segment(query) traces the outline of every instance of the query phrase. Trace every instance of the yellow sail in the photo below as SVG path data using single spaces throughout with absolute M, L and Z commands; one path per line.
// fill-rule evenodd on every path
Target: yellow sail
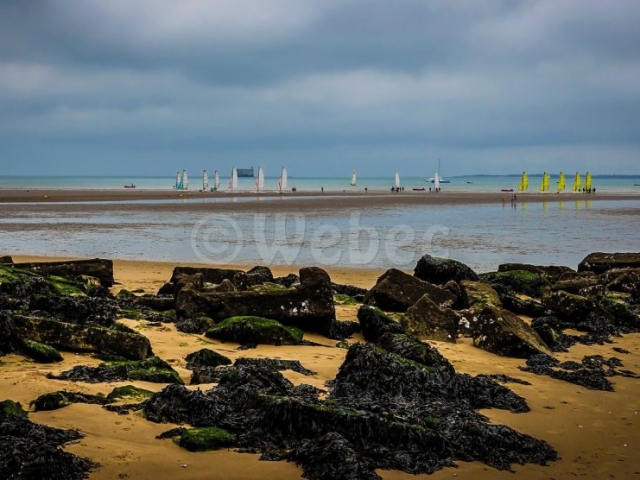
M 586 173 L 585 184 L 585 189 L 589 190 L 593 188 L 592 185 L 592 177 L 589 171 Z
M 577 192 L 581 191 L 582 188 L 581 177 L 578 171 L 576 174 L 574 182 L 572 187 L 572 191 Z
M 550 177 L 548 173 L 544 171 L 542 182 L 540 188 L 540 192 L 545 192 L 549 190 L 550 182 Z
M 518 190 L 521 191 L 526 191 L 528 188 L 528 176 L 526 172 L 523 172 L 522 175 L 521 181 L 518 187 Z
M 558 185 L 558 191 L 560 192 L 565 190 L 566 188 L 566 183 L 565 176 L 563 172 L 560 172 L 559 176 Z

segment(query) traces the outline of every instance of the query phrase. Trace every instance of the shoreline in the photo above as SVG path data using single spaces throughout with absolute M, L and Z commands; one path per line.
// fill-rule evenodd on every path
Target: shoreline
M 330 191 L 303 191 L 278 193 L 271 191 L 258 193 L 254 192 L 217 192 L 150 190 L 132 190 L 19 189 L 0 189 L 0 204 L 30 203 L 59 204 L 85 202 L 113 202 L 125 205 L 137 205 L 131 202 L 149 202 L 145 206 L 166 204 L 166 202 L 183 202 L 191 200 L 207 200 L 242 199 L 244 204 L 256 204 L 265 199 L 286 199 L 287 203 L 306 202 L 334 202 L 338 200 L 352 202 L 356 206 L 381 203 L 403 205 L 442 204 L 468 204 L 501 203 L 503 196 L 508 204 L 511 196 L 516 194 L 518 202 L 546 202 L 600 200 L 640 200 L 640 193 L 600 191 L 594 194 L 566 192 L 561 193 L 553 192 L 544 193 L 536 192 L 478 192 L 446 191 L 436 192 L 407 190 L 397 193 L 392 193 L 386 190 Z

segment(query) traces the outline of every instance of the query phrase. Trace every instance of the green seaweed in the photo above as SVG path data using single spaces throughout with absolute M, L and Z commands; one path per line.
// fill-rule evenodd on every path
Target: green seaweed
M 336 305 L 344 306 L 355 305 L 359 305 L 360 303 L 354 298 L 348 295 L 344 294 L 335 294 L 334 297 L 334 301 Z
M 125 367 L 127 370 L 127 375 L 130 380 L 146 381 L 156 383 L 169 383 L 184 384 L 178 373 L 165 361 L 157 357 L 152 357 L 141 361 L 119 361 L 102 363 L 100 367 Z
M 23 418 L 27 418 L 28 414 L 22 407 L 21 403 L 10 400 L 6 400 L 1 402 L 0 403 L 0 412 L 7 414 L 12 415 Z
M 54 348 L 50 346 L 27 339 L 22 339 L 22 346 L 21 351 L 27 356 L 39 363 L 47 364 L 51 363 L 55 363 L 63 361 L 62 355 Z
M 135 320 L 139 320 L 141 317 L 141 312 L 137 310 L 129 309 L 121 309 L 119 312 L 119 317 L 121 318 L 125 318 Z
M 223 429 L 211 427 L 205 428 L 196 428 L 185 431 L 179 439 L 176 439 L 176 443 L 187 450 L 193 452 L 201 452 L 218 450 L 234 446 L 236 442 L 235 436 Z
M 85 285 L 77 282 L 73 282 L 64 278 L 57 276 L 49 276 L 48 278 L 55 291 L 62 296 L 86 296 Z
M 131 328 L 124 324 L 118 322 L 114 322 L 109 328 L 116 331 L 126 333 L 131 333 L 136 334 L 137 332 Z
M 107 397 L 108 400 L 113 402 L 118 401 L 124 399 L 145 400 L 155 395 L 155 393 L 151 391 L 139 388 L 132 385 L 128 385 L 126 386 L 118 387 L 113 390 Z
M 260 317 L 243 316 L 229 318 L 221 322 L 208 330 L 205 336 L 210 337 L 217 338 L 223 341 L 236 341 L 240 343 L 248 343 L 250 342 L 268 344 L 299 344 L 302 342 L 304 333 L 300 330 L 296 328 L 284 326 L 277 321 Z
M 30 403 L 30 407 L 34 407 L 35 412 L 42 411 L 52 411 L 60 409 L 68 406 L 72 403 L 63 393 L 59 392 L 55 392 L 42 395 L 35 400 Z

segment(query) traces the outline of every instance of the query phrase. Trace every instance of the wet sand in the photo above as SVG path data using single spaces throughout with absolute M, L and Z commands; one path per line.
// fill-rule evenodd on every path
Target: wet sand
M 514 414 L 496 410 L 482 411 L 493 421 L 545 440 L 558 450 L 562 459 L 547 466 L 513 466 L 518 478 L 557 479 L 573 477 L 626 479 L 640 476 L 640 462 L 636 453 L 640 443 L 640 380 L 613 377 L 616 392 L 598 392 L 548 378 L 522 372 L 517 369 L 524 361 L 499 357 L 474 348 L 467 338 L 455 345 L 432 342 L 460 373 L 490 373 L 505 374 L 531 382 L 532 386 L 508 385 L 525 398 L 533 411 L 526 414 Z M 174 425 L 157 425 L 146 421 L 138 414 L 121 416 L 92 405 L 73 405 L 62 410 L 30 414 L 33 421 L 63 428 L 76 428 L 86 434 L 85 438 L 67 447 L 68 451 L 87 457 L 103 465 L 90 477 L 96 479 L 155 479 L 160 478 L 193 479 L 217 478 L 236 479 L 280 478 L 288 480 L 301 478 L 301 470 L 291 464 L 259 462 L 257 457 L 228 451 L 194 454 L 181 449 L 170 441 L 155 440 L 156 435 L 170 429 Z M 313 378 L 286 371 L 285 376 L 296 384 L 307 383 L 323 388 L 326 381 L 334 378 L 347 351 L 335 347 L 335 341 L 311 334 L 306 337 L 322 346 L 284 347 L 262 346 L 255 350 L 239 352 L 234 344 L 222 344 L 202 336 L 179 333 L 171 324 L 153 329 L 145 321 L 122 320 L 150 338 L 156 354 L 172 364 L 187 382 L 190 376 L 183 357 L 206 346 L 234 359 L 241 356 L 298 359 L 306 367 L 318 373 Z M 40 394 L 63 389 L 93 393 L 107 393 L 120 383 L 95 385 L 48 380 L 45 373 L 58 373 L 75 365 L 96 365 L 98 361 L 88 356 L 63 353 L 64 362 L 56 365 L 39 365 L 14 354 L 0 358 L 0 397 L 21 401 L 25 406 Z M 152 294 L 170 277 L 174 264 L 154 262 L 115 261 L 115 277 L 120 284 L 114 288 L 141 289 Z M 579 345 L 572 348 L 570 353 L 557 355 L 560 360 L 579 360 L 585 355 L 618 356 L 626 369 L 640 373 L 640 335 L 634 334 L 616 340 L 615 344 L 589 347 Z M 460 464 L 460 468 L 443 470 L 431 476 L 413 476 L 398 472 L 379 472 L 384 479 L 433 478 L 513 478 L 513 473 L 497 471 L 480 463 Z M 328 269 L 333 281 L 369 288 L 374 284 L 380 270 Z M 355 318 L 357 306 L 338 307 L 338 319 L 351 320 Z M 158 392 L 163 385 L 133 382 L 144 388 Z M 276 275 L 290 273 L 290 267 L 273 267 Z M 630 351 L 629 355 L 616 354 L 612 347 L 620 347 Z M 17 256 L 15 261 L 34 261 L 38 258 Z M 354 337 L 350 342 L 362 341 L 362 337 Z

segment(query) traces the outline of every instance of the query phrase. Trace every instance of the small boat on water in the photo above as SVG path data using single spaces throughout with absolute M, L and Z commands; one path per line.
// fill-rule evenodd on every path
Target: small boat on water
M 136 185 L 132 183 L 133 184 L 128 185 L 124 185 L 124 188 L 128 189 L 132 189 L 136 188 Z
M 425 188 L 423 187 L 419 188 L 413 188 L 413 191 L 425 191 Z
M 513 188 L 507 189 L 508 188 L 505 188 L 501 189 L 501 192 L 513 192 L 514 190 Z

